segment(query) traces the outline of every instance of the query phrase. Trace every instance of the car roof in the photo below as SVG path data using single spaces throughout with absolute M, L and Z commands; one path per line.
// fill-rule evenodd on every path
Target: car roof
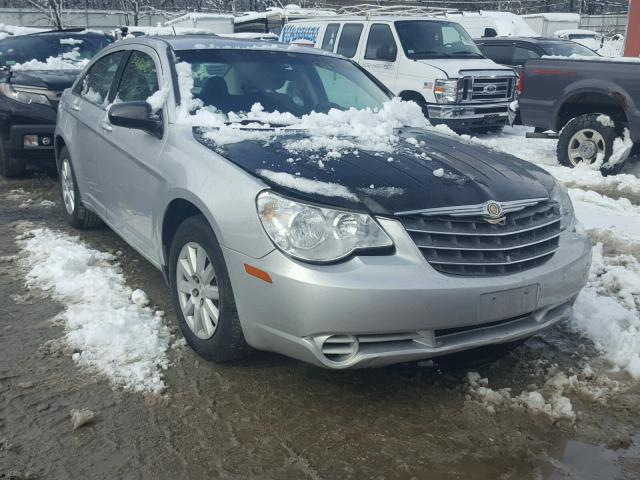
M 476 40 L 477 42 L 482 43 L 502 42 L 509 41 L 517 41 L 527 43 L 537 44 L 560 43 L 566 43 L 571 41 L 569 40 L 556 38 L 542 37 L 529 37 L 507 36 L 499 36 L 495 37 L 481 38 Z
M 300 19 L 293 20 L 287 23 L 289 24 L 304 23 L 337 23 L 347 21 L 357 21 L 361 22 L 370 21 L 387 21 L 391 22 L 398 21 L 433 21 L 453 23 L 459 23 L 453 18 L 422 16 L 408 16 L 386 15 L 356 16 L 358 15 L 337 15 L 335 16 L 322 16 Z
M 262 40 L 220 37 L 213 35 L 192 34 L 192 35 L 141 36 L 129 39 L 128 38 L 114 42 L 109 48 L 115 48 L 120 45 L 127 45 L 131 44 L 136 45 L 149 45 L 157 48 L 163 46 L 169 46 L 177 52 L 187 50 L 227 49 L 246 50 L 263 50 L 289 52 L 331 56 L 343 58 L 338 55 L 323 50 L 310 47 Z
M 31 33 L 24 35 L 19 35 L 22 37 L 28 37 L 51 36 L 60 36 L 67 37 L 70 35 L 90 35 L 111 36 L 106 33 L 101 31 L 96 30 L 92 30 L 82 29 L 78 28 L 78 29 L 51 30 L 44 31 Z

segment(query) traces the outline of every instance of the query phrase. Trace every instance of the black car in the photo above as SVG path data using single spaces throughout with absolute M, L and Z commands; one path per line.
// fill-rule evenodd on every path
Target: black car
M 71 86 L 84 64 L 99 51 L 114 40 L 101 32 L 71 30 L 37 33 L 0 40 L 0 173 L 7 177 L 15 177 L 24 174 L 26 162 L 54 162 L 53 139 L 59 98 L 63 90 Z
M 476 40 L 476 43 L 484 55 L 499 64 L 510 66 L 520 73 L 526 61 L 547 56 L 569 57 L 573 55 L 599 57 L 597 53 L 584 46 L 573 41 L 540 37 L 494 37 Z

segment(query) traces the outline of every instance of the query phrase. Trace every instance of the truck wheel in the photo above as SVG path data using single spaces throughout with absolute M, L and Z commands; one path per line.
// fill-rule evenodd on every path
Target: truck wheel
M 208 360 L 219 362 L 229 361 L 246 356 L 251 350 L 244 338 L 240 323 L 230 280 L 222 252 L 214 233 L 203 216 L 197 215 L 185 220 L 179 227 L 172 241 L 169 258 L 170 280 L 172 298 L 180 328 L 187 342 L 199 355 Z
M 582 115 L 570 120 L 561 131 L 557 147 L 557 156 L 560 164 L 572 168 L 580 164 L 592 165 L 597 162 L 605 166 L 613 151 L 613 142 L 618 135 L 615 126 L 606 125 L 598 121 L 599 113 Z M 600 171 L 604 174 L 612 174 L 617 172 L 624 162 L 620 163 L 610 168 L 603 166 Z
M 3 142 L 0 137 L 0 174 L 7 178 L 16 178 L 25 175 L 26 167 L 23 161 L 11 157 L 5 150 Z
M 97 215 L 82 204 L 80 192 L 78 188 L 69 153 L 65 146 L 60 153 L 60 174 L 59 172 L 61 195 L 64 215 L 68 223 L 75 228 L 82 229 L 86 229 L 93 228 L 101 224 L 101 220 Z

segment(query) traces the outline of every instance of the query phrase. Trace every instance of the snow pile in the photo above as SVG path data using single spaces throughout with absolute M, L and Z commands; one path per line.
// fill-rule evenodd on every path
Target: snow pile
M 204 137 L 219 145 L 223 145 L 248 140 L 261 140 L 268 141 L 279 136 L 283 136 L 285 148 L 291 152 L 314 151 L 325 151 L 330 158 L 338 158 L 346 151 L 360 150 L 386 152 L 392 152 L 399 141 L 399 137 L 394 133 L 395 129 L 406 126 L 427 128 L 428 124 L 419 107 L 414 102 L 407 102 L 396 98 L 384 103 L 381 109 L 377 110 L 366 109 L 360 110 L 353 108 L 346 110 L 331 109 L 328 113 L 313 112 L 298 118 L 289 113 L 265 112 L 261 104 L 254 104 L 250 112 L 240 114 L 230 113 L 226 116 L 218 112 L 202 109 L 192 116 L 189 124 L 207 127 Z M 286 133 L 305 130 L 305 138 L 286 141 Z M 270 125 L 278 125 L 276 129 L 271 129 Z
M 511 408 L 522 409 L 537 414 L 543 414 L 555 421 L 562 420 L 575 421 L 576 416 L 569 398 L 563 395 L 565 385 L 547 384 L 543 390 L 546 395 L 537 390 L 523 392 L 516 396 L 512 395 L 510 387 L 497 390 L 489 388 L 487 378 L 483 378 L 476 372 L 469 372 L 466 379 L 469 398 L 474 400 L 483 406 L 489 413 L 494 413 L 502 409 Z
M 80 45 L 84 42 L 83 41 L 82 39 L 68 38 L 63 38 L 65 39 L 60 39 L 59 42 L 62 45 Z
M 619 368 L 625 370 L 635 378 L 640 378 L 640 262 L 632 255 L 620 255 L 606 256 L 603 252 L 603 244 L 597 244 L 594 249 L 592 265 L 587 286 L 581 293 L 576 302 L 574 315 L 571 320 L 573 328 L 590 338 L 603 353 L 606 359 Z
M 584 226 L 587 231 L 599 235 L 605 235 L 609 242 L 615 239 L 626 242 L 640 242 L 640 224 L 639 220 L 640 208 L 634 205 L 626 198 L 613 199 L 592 191 L 588 191 L 571 188 L 569 194 L 573 203 L 577 218 Z
M 165 102 L 168 97 L 170 90 L 169 84 L 165 83 L 161 89 L 155 92 L 145 100 L 150 105 L 152 113 L 156 113 L 163 108 Z
M 613 150 L 609 159 L 603 166 L 604 168 L 609 169 L 625 161 L 628 157 L 634 145 L 633 141 L 631 139 L 629 129 L 625 128 L 623 133 L 623 137 L 616 137 L 613 144 Z
M 74 47 L 70 52 L 66 52 L 61 55 L 54 57 L 51 56 L 47 58 L 45 62 L 34 59 L 28 61 L 21 64 L 18 63 L 11 65 L 11 69 L 16 71 L 33 70 L 80 70 L 89 63 L 89 59 L 82 58 L 78 47 Z
M 625 40 L 623 35 L 617 35 L 612 38 L 606 38 L 602 43 L 602 47 L 598 51 L 599 54 L 606 57 L 620 57 L 624 55 Z
M 337 158 L 341 155 L 340 151 L 356 149 L 391 152 L 400 139 L 394 133 L 395 129 L 406 126 L 427 128 L 429 125 L 418 105 L 395 98 L 387 102 L 378 110 L 352 108 L 348 110 L 331 109 L 328 113 L 313 112 L 299 118 L 288 112 L 266 112 L 260 103 L 255 103 L 248 112 L 223 114 L 213 106 L 206 106 L 198 99 L 194 99 L 192 91 L 194 84 L 191 65 L 183 61 L 176 65 L 181 102 L 178 108 L 179 123 L 205 128 L 204 137 L 219 146 L 249 140 L 258 140 L 269 141 L 275 137 L 295 131 L 304 130 L 308 137 L 301 139 L 285 142 L 285 148 L 293 152 L 308 151 L 326 151 L 330 157 Z
M 112 255 L 86 247 L 76 238 L 44 228 L 32 230 L 18 237 L 26 265 L 28 266 L 27 283 L 28 287 L 38 287 L 51 293 L 55 299 L 66 305 L 66 310 L 60 315 L 65 323 L 65 341 L 78 352 L 72 356 L 79 364 L 106 375 L 114 384 L 138 391 L 158 393 L 165 388 L 162 371 L 168 367 L 167 351 L 171 335 L 160 314 L 145 306 L 149 301 L 141 291 L 133 291 L 127 286 Z
M 274 172 L 267 170 L 258 170 L 258 174 L 278 185 L 307 193 L 312 193 L 324 196 L 333 197 L 342 197 L 351 200 L 357 201 L 358 199 L 349 189 L 339 184 L 307 179 L 286 173 L 282 172 Z

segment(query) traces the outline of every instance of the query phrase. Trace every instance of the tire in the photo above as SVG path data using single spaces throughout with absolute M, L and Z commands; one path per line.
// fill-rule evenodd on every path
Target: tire
M 171 244 L 169 259 L 170 285 L 173 303 L 180 328 L 187 342 L 197 354 L 209 361 L 224 362 L 239 359 L 251 352 L 251 348 L 246 343 L 239 319 L 231 283 L 221 249 L 214 233 L 203 215 L 196 215 L 185 220 L 178 228 Z
M 615 125 L 611 126 L 604 125 L 597 120 L 600 114 L 594 113 L 577 116 L 570 120 L 560 132 L 557 148 L 557 155 L 559 163 L 564 166 L 572 168 L 581 163 L 594 164 L 601 156 L 603 165 L 600 169 L 603 175 L 616 174 L 625 162 L 621 162 L 611 167 L 606 167 L 607 163 L 612 154 L 614 141 L 619 133 Z
M 82 204 L 80 191 L 79 191 L 70 155 L 66 147 L 63 147 L 60 153 L 60 168 L 59 177 L 61 197 L 64 215 L 68 223 L 75 228 L 80 229 L 88 229 L 97 227 L 102 223 L 99 217 L 92 211 L 87 208 Z
M 16 178 L 24 176 L 26 170 L 26 166 L 24 162 L 8 155 L 4 147 L 4 143 L 0 137 L 0 174 L 7 178 Z

